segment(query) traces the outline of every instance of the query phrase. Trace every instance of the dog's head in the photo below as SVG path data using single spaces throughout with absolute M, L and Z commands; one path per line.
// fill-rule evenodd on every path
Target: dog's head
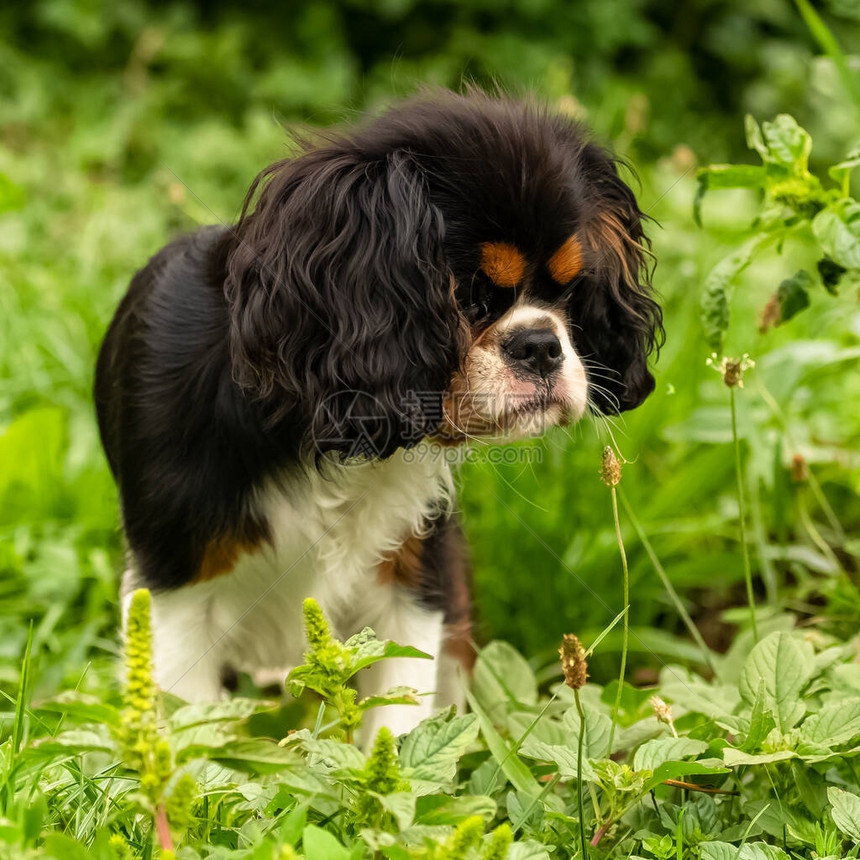
M 348 135 L 333 137 L 265 170 L 252 188 L 228 258 L 226 291 L 231 313 L 231 357 L 235 381 L 265 405 L 272 421 L 299 410 L 317 450 L 385 456 L 430 436 L 456 442 L 472 436 L 517 436 L 579 419 L 587 408 L 613 413 L 638 406 L 655 386 L 646 361 L 661 333 L 661 315 L 648 283 L 641 211 L 612 161 L 576 124 L 531 104 L 472 93 L 406 103 Z

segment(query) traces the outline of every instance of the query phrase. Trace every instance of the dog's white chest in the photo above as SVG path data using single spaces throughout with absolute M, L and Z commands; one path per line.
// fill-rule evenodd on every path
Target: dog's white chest
M 188 690 L 189 678 L 211 678 L 224 665 L 247 671 L 273 670 L 279 673 L 300 660 L 305 645 L 302 621 L 302 599 L 314 596 L 329 618 L 337 635 L 345 637 L 386 617 L 397 598 L 392 587 L 378 583 L 377 567 L 384 556 L 397 550 L 405 538 L 420 531 L 450 498 L 451 476 L 443 457 L 433 462 L 414 462 L 403 452 L 382 463 L 366 463 L 344 468 L 331 480 L 314 473 L 298 490 L 272 485 L 259 493 L 259 510 L 269 522 L 273 543 L 241 556 L 231 572 L 200 583 L 157 595 L 154 602 L 155 625 L 173 629 L 174 635 L 156 643 L 156 664 L 162 685 L 189 698 L 212 698 L 212 690 Z M 208 672 L 199 672 L 199 663 L 210 664 Z

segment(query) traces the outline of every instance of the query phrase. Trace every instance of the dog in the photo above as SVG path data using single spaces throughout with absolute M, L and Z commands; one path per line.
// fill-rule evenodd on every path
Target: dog
M 662 338 L 661 313 L 650 284 L 650 260 L 642 213 L 611 156 L 580 125 L 533 102 L 472 91 L 417 96 L 352 129 L 301 142 L 298 154 L 267 167 L 253 183 L 236 226 L 205 228 L 165 246 L 136 274 L 107 331 L 97 362 L 95 399 L 102 442 L 119 490 L 129 560 L 122 593 L 144 586 L 152 590 L 155 677 L 160 687 L 193 702 L 219 699 L 226 679 L 237 671 L 280 672 L 302 660 L 302 599 L 314 596 L 342 638 L 370 625 L 378 636 L 418 647 L 436 660 L 390 659 L 361 674 L 359 692 L 378 693 L 401 684 L 425 693 L 418 706 L 391 706 L 371 712 L 369 733 L 383 723 L 399 735 L 444 704 L 462 702 L 457 674 L 472 661 L 468 556 L 455 512 L 450 456 L 440 456 L 468 443 L 515 438 L 578 421 L 588 409 L 614 414 L 638 406 L 655 387 L 647 360 Z

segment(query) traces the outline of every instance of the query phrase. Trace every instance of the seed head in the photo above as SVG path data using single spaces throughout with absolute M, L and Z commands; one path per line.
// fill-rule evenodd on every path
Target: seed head
M 802 455 L 797 454 L 792 458 L 791 471 L 791 478 L 794 483 L 805 483 L 809 478 L 809 468 L 807 463 Z
M 615 487 L 620 483 L 622 471 L 621 467 L 621 463 L 610 446 L 606 446 L 603 451 L 600 476 L 605 485 L 609 487 Z
M 677 733 L 675 729 L 672 708 L 660 697 L 655 695 L 650 698 L 650 703 L 654 711 L 658 721 L 668 725 L 673 735 L 677 737 Z
M 585 685 L 587 678 L 587 664 L 585 650 L 577 636 L 573 634 L 564 634 L 559 651 L 565 682 L 569 687 L 575 690 L 579 689 Z
M 743 388 L 743 373 L 756 365 L 746 352 L 739 358 L 722 357 L 720 360 L 714 352 L 706 361 L 706 364 L 721 374 L 724 384 L 731 388 L 735 387 Z

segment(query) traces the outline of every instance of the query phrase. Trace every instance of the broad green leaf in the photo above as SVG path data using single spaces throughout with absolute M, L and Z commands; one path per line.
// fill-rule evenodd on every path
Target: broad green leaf
M 386 795 L 374 794 L 385 810 L 391 813 L 396 820 L 401 831 L 411 826 L 415 818 L 417 796 L 410 792 L 397 792 Z
M 738 847 L 725 842 L 717 841 L 704 841 L 699 846 L 699 857 L 703 860 L 737 860 L 738 856 Z
M 53 860 L 91 860 L 91 857 L 85 845 L 67 835 L 58 833 L 49 833 L 39 854 L 44 857 Z
M 289 736 L 284 740 L 288 748 L 297 744 L 308 753 L 308 765 L 312 767 L 320 763 L 336 771 L 343 770 L 361 770 L 366 766 L 367 758 L 355 745 L 335 740 L 314 738 L 306 728 Z
M 807 172 L 809 155 L 812 147 L 812 141 L 810 136 L 796 121 L 793 117 L 787 114 L 779 114 L 773 122 L 762 122 L 762 130 L 766 152 L 765 158 L 768 162 L 778 164 L 788 168 L 798 175 L 802 175 Z
M 455 825 L 467 818 L 474 815 L 480 816 L 490 822 L 496 814 L 496 803 L 491 797 L 476 795 L 449 796 L 445 795 L 430 795 L 418 798 L 418 807 L 416 823 L 426 825 Z
M 382 706 L 395 704 L 416 705 L 420 704 L 419 694 L 416 689 L 404 686 L 392 688 L 383 694 L 368 697 L 359 701 L 358 706 L 362 711 Z
M 743 765 L 759 765 L 768 764 L 780 761 L 784 761 L 795 757 L 796 753 L 791 750 L 782 750 L 771 753 L 755 754 L 751 754 L 729 747 L 723 748 L 723 759 L 727 765 L 731 767 Z
M 645 782 L 644 790 L 649 791 L 668 779 L 682 779 L 688 776 L 716 774 L 731 772 L 726 768 L 722 768 L 716 763 L 709 763 L 709 761 L 687 761 L 673 762 L 662 763 Z
M 835 823 L 839 830 L 855 843 L 860 843 L 860 797 L 854 794 L 832 786 L 827 789 L 827 795 L 831 805 L 831 814 Z
M 116 754 L 116 746 L 106 729 L 94 727 L 88 729 L 82 729 L 70 730 L 62 732 L 55 737 L 37 740 L 27 749 L 40 757 L 82 752 L 101 752 L 111 754 Z
M 302 841 L 304 857 L 308 860 L 350 860 L 350 852 L 330 833 L 314 825 L 309 825 L 304 828 Z
M 812 222 L 812 229 L 823 251 L 835 262 L 846 268 L 860 268 L 860 202 L 844 199 L 817 214 Z
M 585 717 L 584 757 L 598 759 L 607 756 L 612 724 L 611 718 L 606 714 L 589 705 L 585 704 L 583 710 Z M 569 745 L 573 750 L 577 747 L 580 724 L 580 719 L 577 709 L 573 707 L 568 709 L 563 716 L 563 726 L 568 731 Z
M 821 711 L 808 717 L 800 727 L 800 736 L 802 740 L 831 747 L 849 743 L 860 735 L 860 698 L 829 702 Z
M 72 690 L 68 690 L 60 693 L 52 699 L 41 703 L 36 707 L 37 711 L 65 714 L 71 721 L 80 722 L 98 723 L 118 727 L 120 722 L 119 711 L 115 707 L 104 704 L 102 698 Z
M 758 842 L 754 843 L 746 843 L 741 847 L 739 855 L 740 860 L 790 860 L 790 856 L 784 851 L 778 847 L 764 842 Z
M 506 860 L 550 860 L 550 855 L 544 846 L 534 840 L 526 839 L 528 840 L 518 841 L 510 846 L 506 855 Z
M 478 735 L 478 716 L 471 714 L 450 717 L 447 713 L 424 720 L 405 737 L 399 754 L 401 766 L 410 778 L 439 782 L 447 782 L 455 778 L 458 760 Z
M 576 742 L 571 746 L 550 744 L 529 738 L 524 743 L 519 751 L 524 757 L 539 761 L 551 762 L 557 766 L 559 775 L 564 780 L 578 779 Z M 596 778 L 585 754 L 583 758 L 582 777 L 584 781 L 592 781 Z M 604 755 L 606 751 L 605 745 L 603 751 Z
M 670 761 L 676 762 L 685 758 L 703 753 L 708 747 L 707 742 L 686 737 L 665 737 L 648 741 L 637 749 L 634 755 L 633 762 L 634 770 L 646 770 L 655 771 L 662 763 Z
M 433 659 L 431 655 L 410 646 L 401 645 L 392 641 L 383 641 L 378 639 L 374 631 L 368 627 L 348 639 L 344 644 L 352 653 L 351 672 L 350 677 L 354 676 L 358 671 L 383 659 L 402 658 Z
M 237 697 L 222 702 L 189 704 L 181 707 L 174 712 L 168 720 L 168 724 L 172 732 L 180 732 L 199 725 L 221 722 L 233 722 L 243 720 L 258 712 L 275 707 L 275 703 Z
M 525 659 L 508 643 L 500 641 L 493 641 L 480 651 L 475 665 L 471 687 L 473 696 L 480 702 L 494 722 L 499 723 L 503 721 L 510 704 L 534 705 L 537 701 L 537 681 L 531 668 Z
M 769 706 L 773 713 L 780 731 L 786 733 L 804 716 L 805 708 L 799 694 L 810 678 L 814 668 L 812 649 L 808 643 L 801 641 L 795 636 L 784 632 L 774 632 L 759 642 L 749 654 L 742 671 L 739 687 L 742 696 L 750 705 L 755 702 L 760 685 L 764 684 L 764 691 Z
M 282 748 L 276 743 L 264 738 L 239 738 L 221 747 L 203 752 L 211 759 L 240 771 L 261 774 L 270 774 L 289 768 L 301 768 L 306 767 L 305 763 L 294 751 Z M 190 757 L 191 748 L 185 749 L 186 759 Z

